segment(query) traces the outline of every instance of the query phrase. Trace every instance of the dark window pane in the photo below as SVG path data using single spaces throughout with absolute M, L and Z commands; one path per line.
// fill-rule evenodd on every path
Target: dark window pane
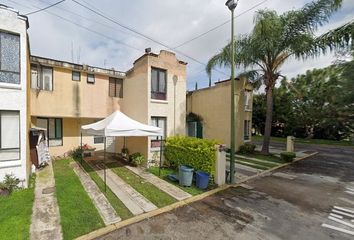
M 60 119 L 55 119 L 55 123 L 56 127 L 55 132 L 56 138 L 62 138 L 62 120 Z
M 114 78 L 109 78 L 109 96 L 112 97 L 116 97 L 116 79 Z
M 7 33 L 0 33 L 0 64 L 0 69 L 3 71 L 8 71 L 12 72 L 19 73 L 20 69 L 20 37 L 17 35 L 15 35 Z

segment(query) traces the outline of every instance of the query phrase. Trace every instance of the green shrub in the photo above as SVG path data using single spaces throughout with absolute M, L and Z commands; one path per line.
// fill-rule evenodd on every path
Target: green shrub
M 282 152 L 280 155 L 281 159 L 287 162 L 292 162 L 296 156 L 297 155 L 293 152 Z
M 129 160 L 134 164 L 138 166 L 139 166 L 143 165 L 146 161 L 145 157 L 141 154 L 141 153 L 138 152 L 134 153 L 129 156 Z
M 177 136 L 173 137 L 169 137 L 166 141 L 164 154 L 166 159 L 167 164 L 176 169 L 181 164 L 192 166 L 196 170 L 202 170 L 209 173 L 211 176 L 215 176 L 216 151 L 215 146 L 217 142 L 212 140 L 181 136 Z
M 72 157 L 74 159 L 81 159 L 82 155 L 82 151 L 83 152 L 81 148 L 81 146 L 80 146 L 78 147 L 77 147 L 73 149 L 68 152 L 68 156 Z
M 3 182 L 0 182 L 0 189 L 5 190 L 6 190 L 10 193 L 11 193 L 15 190 L 21 188 L 18 185 L 20 184 L 20 180 L 12 174 L 6 174 Z
M 256 145 L 249 143 L 245 143 L 245 144 L 240 146 L 239 151 L 240 154 L 253 154 L 255 151 Z

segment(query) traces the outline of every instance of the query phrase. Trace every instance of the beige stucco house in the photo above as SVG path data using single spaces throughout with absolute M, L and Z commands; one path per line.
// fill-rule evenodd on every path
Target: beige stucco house
M 226 80 L 224 81 L 216 82 L 214 86 L 189 92 L 187 94 L 187 134 L 190 136 L 200 137 L 218 140 L 221 143 L 229 147 L 230 145 L 230 116 L 231 80 Z M 251 141 L 252 111 L 252 85 L 244 78 L 236 80 L 236 101 L 235 105 L 236 107 L 236 150 L 245 143 Z
M 81 126 L 97 121 L 106 117 L 114 111 L 119 110 L 134 119 L 143 123 L 157 126 L 164 129 L 165 137 L 185 133 L 186 73 L 186 63 L 178 60 L 174 53 L 162 50 L 159 54 L 147 52 L 135 61 L 133 66 L 129 71 L 125 72 L 72 63 L 35 56 L 31 56 L 31 122 L 33 126 L 47 129 L 49 140 L 49 150 L 51 155 L 62 155 L 80 145 Z M 124 138 L 108 138 L 107 143 L 107 150 L 111 152 L 120 152 L 125 143 L 130 152 L 142 152 L 150 161 L 155 156 L 154 152 L 158 152 L 160 143 L 156 138 L 140 137 L 127 137 L 124 142 Z M 99 150 L 103 148 L 103 137 L 88 136 L 83 134 L 83 144 L 88 144 Z

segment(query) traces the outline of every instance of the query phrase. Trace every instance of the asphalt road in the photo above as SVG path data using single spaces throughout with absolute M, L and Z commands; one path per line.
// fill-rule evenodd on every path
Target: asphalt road
M 329 239 L 354 239 L 354 235 L 327 228 L 321 227 L 323 223 L 344 229 L 354 231 L 354 229 L 327 218 L 335 206 L 354 209 L 354 195 L 346 192 L 350 188 L 354 188 L 354 148 L 346 147 L 336 147 L 320 145 L 304 145 L 296 144 L 297 150 L 319 151 L 319 155 L 295 163 L 273 174 L 253 180 L 246 184 L 251 188 L 231 188 L 194 203 L 123 228 L 102 237 L 98 239 L 211 239 L 260 239 L 265 240 L 292 239 L 296 240 L 303 239 L 324 240 Z M 283 143 L 274 143 L 273 146 L 284 148 Z M 343 217 L 349 223 L 350 218 Z

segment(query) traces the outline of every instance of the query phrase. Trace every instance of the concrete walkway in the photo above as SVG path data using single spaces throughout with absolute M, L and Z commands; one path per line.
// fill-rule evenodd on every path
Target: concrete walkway
M 135 173 L 137 175 L 143 178 L 147 181 L 154 185 L 158 188 L 160 189 L 174 198 L 180 201 L 188 198 L 192 196 L 191 194 L 185 192 L 181 189 L 173 185 L 146 171 L 140 168 L 128 166 L 124 166 L 127 168 L 131 171 Z
M 44 240 L 51 239 L 62 240 L 62 231 L 60 223 L 60 215 L 56 197 L 55 194 L 55 183 L 53 170 L 51 161 L 49 161 L 49 165 L 43 169 L 37 172 L 35 187 L 35 198 L 33 208 L 32 219 L 30 229 L 30 240 Z
M 108 167 L 106 170 L 106 181 L 107 185 L 112 191 L 134 215 L 137 215 L 157 209 L 157 207 L 147 199 L 125 182 L 111 170 Z M 102 180 L 104 180 L 104 171 L 101 167 L 97 165 L 93 166 L 91 165 L 96 171 Z
M 88 174 L 87 174 L 76 162 L 71 164 L 75 173 L 77 174 L 84 188 L 93 202 L 99 213 L 105 224 L 106 225 L 107 225 L 121 221 L 121 219 L 117 214 L 115 210 L 105 196 L 100 190 L 98 187 Z

